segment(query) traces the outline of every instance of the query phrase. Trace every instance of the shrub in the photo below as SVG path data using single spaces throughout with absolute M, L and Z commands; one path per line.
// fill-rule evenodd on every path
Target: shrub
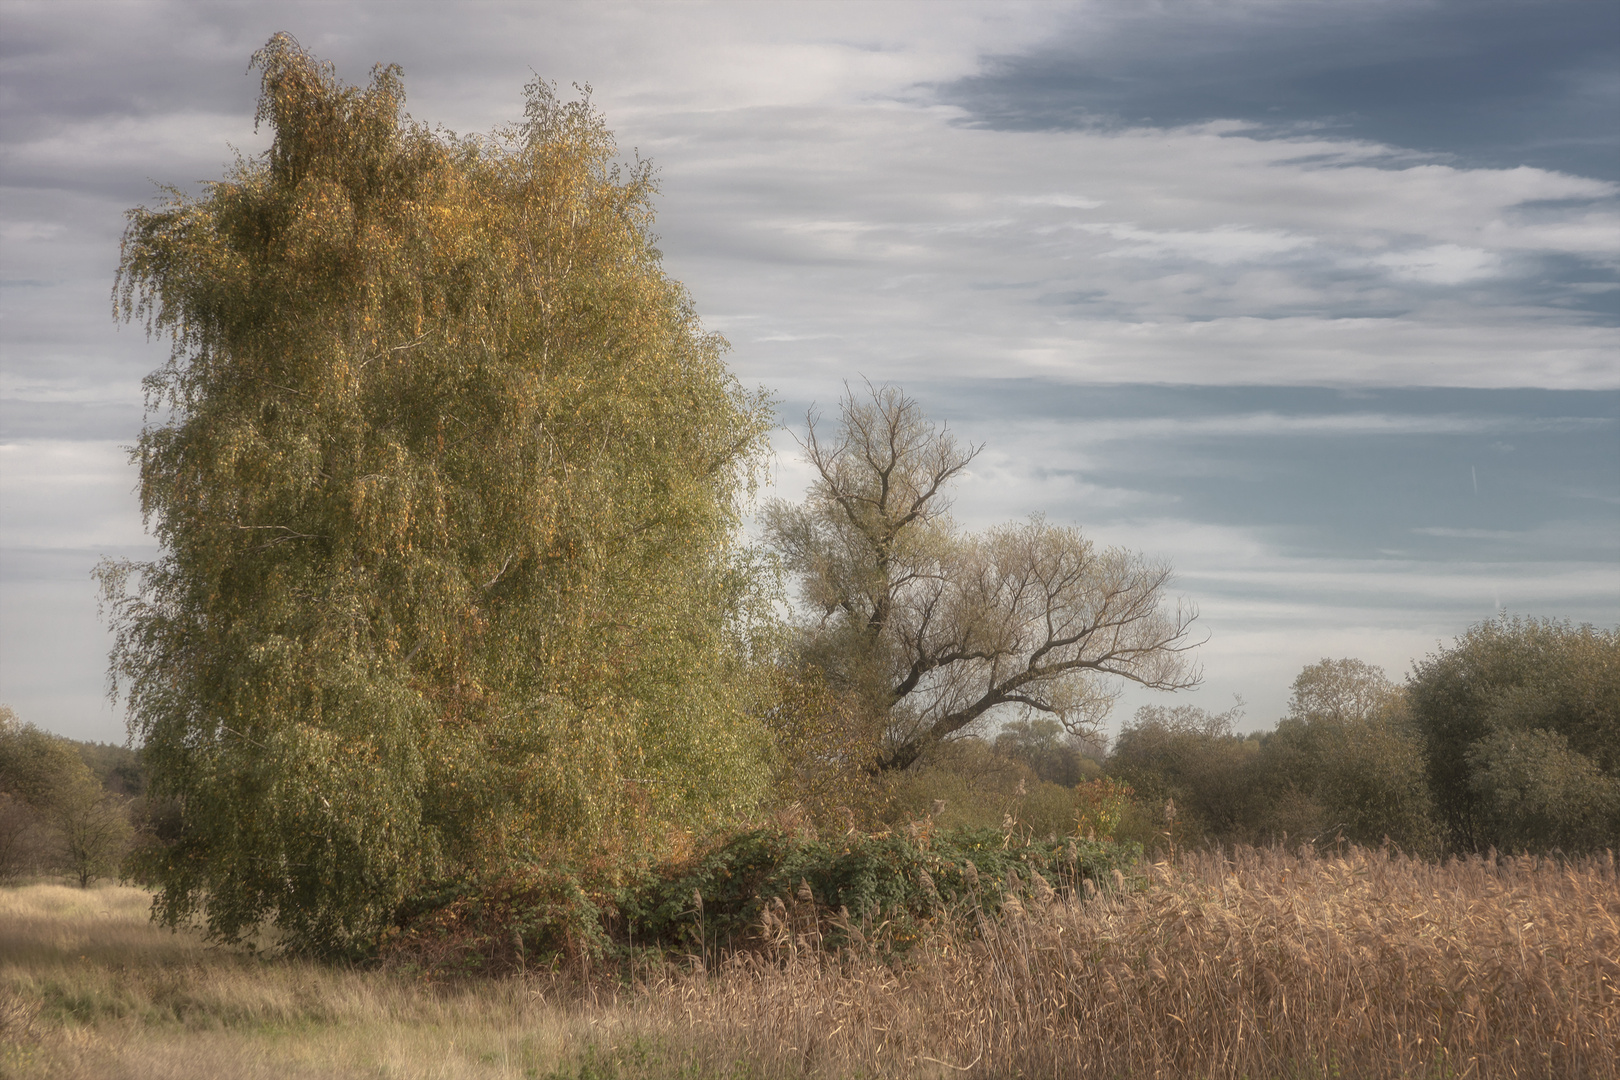
M 960 829 L 931 835 L 925 824 L 912 835 L 856 833 L 826 840 L 777 829 L 756 830 L 729 837 L 688 860 L 649 869 L 620 886 L 601 885 L 575 868 L 553 865 L 484 881 L 473 877 L 448 882 L 405 903 L 380 945 L 385 961 L 438 974 L 497 973 L 546 963 L 580 967 L 633 957 L 638 950 L 707 957 L 760 946 L 774 923 L 787 920 L 820 949 L 865 942 L 886 954 L 903 954 L 928 926 L 998 910 L 1013 896 L 1022 904 L 1081 889 L 1085 881 L 1113 882 L 1142 855 L 1139 845 L 1072 839 L 1017 843 L 997 829 Z

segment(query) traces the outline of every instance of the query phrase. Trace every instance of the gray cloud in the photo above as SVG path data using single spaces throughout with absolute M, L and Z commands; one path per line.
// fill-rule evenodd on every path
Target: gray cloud
M 984 69 L 942 88 L 943 98 L 963 105 L 979 123 L 1024 129 L 1145 124 L 1175 126 L 1217 119 L 1243 119 L 1280 135 L 1309 130 L 1368 139 L 1394 147 L 1446 154 L 1455 164 L 1498 167 L 1526 164 L 1620 180 L 1620 136 L 1611 120 L 1620 109 L 1620 9 L 1579 0 L 1450 0 L 1420 3 L 1300 4 L 1273 0 L 1221 3 L 1089 5 L 1075 9 L 1066 28 L 1034 50 L 989 59 Z

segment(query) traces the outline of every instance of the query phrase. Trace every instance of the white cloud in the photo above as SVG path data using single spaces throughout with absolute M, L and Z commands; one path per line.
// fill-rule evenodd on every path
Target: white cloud
M 66 548 L 85 549 L 143 544 L 147 542 L 133 489 L 137 477 L 124 448 L 115 442 L 44 439 L 0 443 L 0 548 Z
M 1035 371 L 1111 381 L 1596 387 L 1620 384 L 1620 335 L 1553 307 L 1525 308 L 1520 275 L 1540 272 L 1526 257 L 1588 257 L 1593 232 L 1619 221 L 1612 208 L 1566 208 L 1568 226 L 1544 200 L 1610 198 L 1614 185 L 1532 169 L 1325 167 L 1301 154 L 1334 148 L 1333 140 L 1263 140 L 1199 129 L 1043 132 L 999 131 L 957 125 L 950 110 L 843 107 L 810 112 L 748 109 L 661 117 L 666 200 L 661 224 L 672 269 L 692 285 L 706 310 L 766 317 L 776 333 L 807 339 L 833 331 L 850 344 L 835 351 L 739 350 L 738 362 L 748 373 L 807 368 L 913 378 L 912 356 L 933 372 Z M 1454 289 L 1484 285 L 1500 292 L 1465 297 Z M 1079 178 L 1083 198 L 1054 199 Z
M 1397 252 L 1378 256 L 1371 260 L 1373 264 L 1385 267 L 1398 279 L 1441 285 L 1455 285 L 1498 274 L 1502 265 L 1501 257 L 1482 249 L 1462 247 L 1454 244 L 1441 244 L 1421 249 Z
M 1237 226 L 1218 226 L 1208 230 L 1155 232 L 1124 223 L 1090 223 L 1079 225 L 1080 229 L 1127 242 L 1127 247 L 1100 253 L 1106 256 L 1131 256 L 1162 259 L 1187 258 L 1224 265 L 1294 252 L 1313 243 L 1310 238 Z
M 1055 207 L 1067 209 L 1095 209 L 1104 205 L 1103 201 L 1070 194 L 1050 194 L 1031 196 L 1009 196 L 1001 200 L 1019 205 L 1043 207 Z
M 1351 436 L 1380 440 L 1390 436 L 1435 435 L 1481 435 L 1528 432 L 1582 432 L 1620 434 L 1616 420 L 1598 417 L 1527 417 L 1435 413 L 1407 414 L 1375 413 L 1293 414 L 1265 411 L 1185 417 L 1090 418 L 1083 425 L 1048 419 L 1026 419 L 1019 424 L 1017 445 L 1083 450 L 1105 444 L 1156 445 L 1167 439 L 1252 437 Z

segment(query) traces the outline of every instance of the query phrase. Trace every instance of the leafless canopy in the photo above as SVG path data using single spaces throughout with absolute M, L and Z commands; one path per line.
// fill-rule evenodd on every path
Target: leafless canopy
M 1001 706 L 1050 714 L 1078 733 L 1093 729 L 1106 713 L 1114 695 L 1096 676 L 1116 676 L 1158 689 L 1186 689 L 1199 681 L 1188 655 L 1193 610 L 1182 605 L 1164 610 L 1169 568 L 1120 549 L 1098 550 L 1075 529 L 1050 525 L 1039 517 L 972 535 L 961 535 L 949 518 L 945 487 L 969 465 L 981 448 L 959 446 L 947 431 L 926 421 L 914 400 L 886 385 L 843 399 L 838 437 L 825 440 L 812 414 L 804 447 L 818 477 L 804 506 L 775 503 L 767 510 L 767 534 L 801 581 L 803 601 L 815 619 L 806 629 L 809 656 L 887 715 L 882 768 L 905 768 L 937 741 L 962 732 Z

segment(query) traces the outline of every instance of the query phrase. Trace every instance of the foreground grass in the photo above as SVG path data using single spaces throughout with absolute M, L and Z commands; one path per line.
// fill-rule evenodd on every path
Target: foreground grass
M 351 970 L 216 950 L 146 923 L 146 893 L 36 886 L 0 892 L 0 1076 L 662 1077 L 666 1076 L 1533 1077 L 1616 1078 L 1620 1027 L 1620 895 L 1613 861 L 1473 860 L 1438 866 L 1355 849 L 1333 859 L 1257 850 L 1148 867 L 1149 886 L 1077 899 L 1047 896 L 1009 905 L 995 921 L 966 912 L 954 929 L 937 931 L 897 965 L 855 947 L 831 955 L 816 946 L 823 927 L 808 910 L 772 909 L 755 948 L 710 968 L 658 963 L 637 972 L 627 989 L 553 976 L 429 985 L 398 971 Z
M 459 987 L 428 986 L 396 973 L 339 968 L 301 960 L 257 957 L 242 951 L 208 948 L 195 933 L 172 933 L 149 922 L 150 893 L 125 886 L 82 890 L 52 884 L 0 890 L 0 1076 L 193 1078 L 197 1077 L 514 1077 L 550 1075 L 594 1045 L 614 1046 L 630 1014 L 611 1005 L 596 1007 L 574 988 L 560 1000 L 561 981 L 526 980 L 477 983 Z

